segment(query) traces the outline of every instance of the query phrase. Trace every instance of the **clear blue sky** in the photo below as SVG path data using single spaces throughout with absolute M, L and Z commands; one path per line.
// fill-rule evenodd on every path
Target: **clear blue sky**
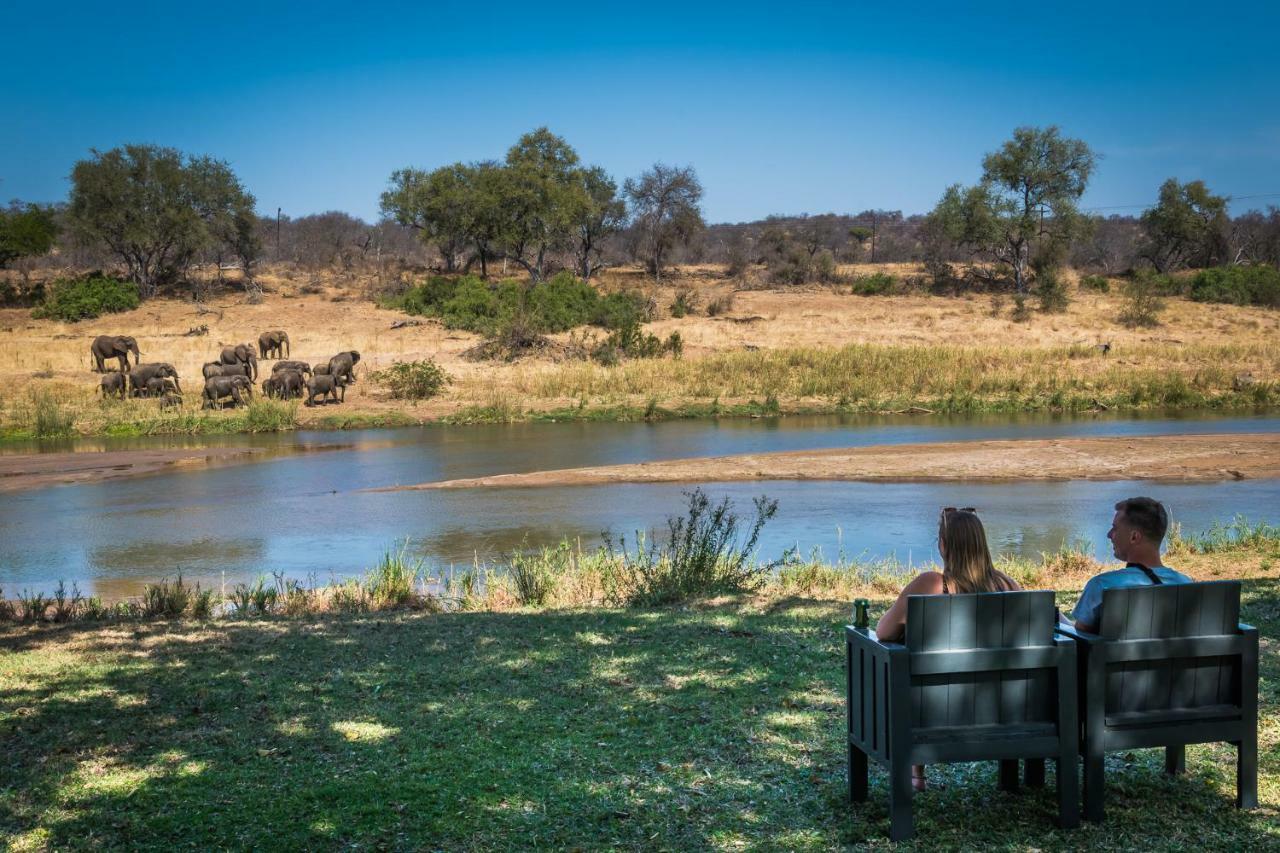
M 742 221 L 777 213 L 853 212 L 871 207 L 927 212 L 950 183 L 975 181 L 983 154 L 999 146 L 1016 126 L 1056 124 L 1103 155 L 1084 203 L 1101 207 L 1150 202 L 1164 178 L 1203 179 L 1217 192 L 1239 196 L 1280 192 L 1280 3 L 1018 4 L 913 3 L 889 10 L 884 3 L 593 4 L 492 2 L 391 4 L 226 2 L 216 4 L 47 2 L 8 9 L 0 38 L 7 71 L 0 89 L 0 199 L 64 200 L 75 160 L 130 141 L 156 143 L 227 160 L 266 212 L 298 215 L 336 209 L 371 219 L 392 169 L 500 157 L 521 133 L 543 124 L 567 139 L 587 162 L 604 165 L 620 182 L 656 161 L 694 165 L 705 186 L 704 209 L 709 221 Z M 1275 197 L 1236 202 L 1234 210 L 1280 203 Z

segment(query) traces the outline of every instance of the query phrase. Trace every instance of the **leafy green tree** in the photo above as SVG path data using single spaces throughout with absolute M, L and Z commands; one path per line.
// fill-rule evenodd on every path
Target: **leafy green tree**
M 624 185 L 624 192 L 630 201 L 634 212 L 634 220 L 642 236 L 650 270 L 659 281 L 671 249 L 681 243 L 686 243 L 705 227 L 699 204 L 703 190 L 692 167 L 674 167 L 658 163 L 636 179 L 628 179 Z
M 976 186 L 966 188 L 959 185 L 949 187 L 929 218 L 950 241 L 969 250 L 974 255 L 993 262 L 1010 276 L 1018 293 L 1026 293 L 1033 253 L 1048 246 L 1065 246 L 1088 227 L 1087 219 L 1079 212 L 1077 204 L 1094 169 L 1095 156 L 1085 142 L 1062 137 L 1057 127 L 1041 128 L 1022 127 L 997 151 L 984 157 L 982 178 Z
M 73 168 L 69 220 L 74 231 L 88 241 L 103 245 L 126 266 L 128 277 L 137 283 L 143 297 L 154 296 L 161 285 L 180 276 L 197 254 L 242 231 L 252 232 L 254 197 L 243 188 L 227 163 L 208 157 L 184 157 L 178 150 L 151 145 L 129 145 L 103 153 L 94 151 L 92 158 L 77 162 Z
M 52 250 L 58 231 L 58 227 L 53 208 L 14 201 L 10 203 L 8 210 L 0 210 L 0 269 L 20 258 L 44 255 Z
M 1171 177 L 1160 187 L 1158 203 L 1141 215 L 1141 223 L 1148 239 L 1143 253 L 1161 273 L 1184 266 L 1200 268 L 1213 266 L 1225 262 L 1227 253 L 1227 236 L 1230 223 L 1227 213 L 1227 199 L 1211 193 L 1202 181 L 1194 181 L 1183 184 Z
M 460 259 L 470 241 L 471 208 L 476 174 L 476 168 L 459 162 L 427 172 L 419 169 L 407 168 L 395 171 L 390 178 L 390 187 L 381 195 L 381 211 L 400 224 L 416 229 L 424 242 L 437 248 L 443 259 L 445 272 L 455 272 L 458 268 Z
M 624 200 L 618 197 L 616 182 L 600 167 L 594 166 L 578 170 L 576 177 L 581 183 L 586 203 L 577 224 L 577 236 L 575 254 L 577 270 L 582 280 L 589 280 L 593 273 L 601 269 L 601 243 L 608 236 L 620 230 L 626 219 L 626 205 Z
M 533 283 L 543 280 L 551 254 L 570 248 L 577 224 L 586 218 L 589 202 L 585 187 L 578 177 L 579 156 L 565 140 L 543 127 L 522 136 L 507 153 L 506 162 L 507 179 L 505 189 L 506 226 L 503 230 L 504 256 L 526 269 Z

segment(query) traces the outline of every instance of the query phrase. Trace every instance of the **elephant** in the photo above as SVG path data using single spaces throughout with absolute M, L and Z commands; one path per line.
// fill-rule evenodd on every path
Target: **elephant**
M 360 359 L 360 354 L 356 351 L 344 351 L 332 357 L 329 362 L 329 374 L 335 377 L 341 377 L 348 383 L 355 382 L 354 366 Z
M 282 330 L 263 332 L 258 339 L 260 357 L 264 359 L 271 357 L 280 358 L 282 353 L 286 357 L 290 355 L 290 342 L 287 333 Z
M 312 376 L 330 375 L 330 364 L 326 362 L 324 363 L 318 363 L 313 366 L 312 371 Z
M 258 373 L 257 364 L 257 355 L 250 345 L 241 344 L 233 347 L 224 347 L 220 354 L 220 360 L 223 365 L 230 365 L 240 363 L 249 365 L 250 371 L 248 378 L 252 381 L 256 381 Z
M 160 401 L 160 409 L 165 410 L 173 408 L 181 408 L 183 404 L 183 399 L 181 395 L 174 393 L 165 393 Z
M 143 395 L 149 397 L 162 397 L 171 392 L 176 392 L 177 388 L 173 378 L 157 376 L 147 380 Z
M 210 362 L 202 366 L 202 375 L 207 379 L 214 376 L 233 376 L 240 375 L 250 378 L 250 367 L 247 363 L 225 364 L 218 362 Z
M 111 371 L 104 374 L 101 379 L 100 388 L 103 397 L 110 396 L 117 396 L 122 399 L 124 398 L 127 390 L 127 374 L 116 371 Z
M 149 363 L 137 365 L 130 373 L 129 378 L 131 387 L 130 392 L 131 396 L 141 396 L 147 388 L 147 383 L 152 379 L 158 377 L 171 377 L 176 390 L 181 394 L 181 388 L 176 369 L 170 363 Z
M 273 372 L 273 374 L 261 383 L 261 390 L 265 398 L 276 398 L 280 396 L 281 390 L 281 381 L 278 373 Z
M 345 382 L 340 377 L 321 375 L 314 376 L 306 382 L 308 394 L 306 405 L 311 406 L 315 405 L 315 400 L 317 396 L 321 397 L 323 402 L 325 397 L 336 403 L 345 401 Z
M 301 361 L 282 360 L 275 363 L 272 367 L 272 372 L 275 373 L 285 370 L 294 370 L 306 375 L 313 375 L 313 368 L 308 363 Z
M 301 398 L 306 388 L 306 381 L 301 372 L 294 370 L 285 370 L 272 374 L 277 381 L 280 394 L 283 399 Z
M 91 345 L 91 355 L 95 363 L 95 372 L 105 372 L 104 359 L 116 357 L 119 361 L 121 373 L 128 373 L 130 369 L 128 354 L 132 351 L 136 364 L 140 362 L 140 353 L 135 338 L 131 336 L 109 336 L 105 335 L 96 337 Z
M 222 400 L 229 397 L 234 405 L 244 405 L 252 395 L 252 386 L 247 378 L 243 376 L 231 376 L 229 377 L 211 377 L 206 379 L 204 389 L 202 394 L 203 400 L 202 408 L 222 408 Z

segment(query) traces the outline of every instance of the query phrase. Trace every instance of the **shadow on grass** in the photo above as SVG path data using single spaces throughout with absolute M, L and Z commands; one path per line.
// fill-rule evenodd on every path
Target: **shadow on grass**
M 842 605 L 794 598 L 761 612 L 739 602 L 690 610 L 425 615 L 408 613 L 286 621 L 144 624 L 13 631 L 0 635 L 0 833 L 21 845 L 137 847 L 214 846 L 452 848 L 762 846 L 772 848 L 825 848 L 887 838 L 885 777 L 873 774 L 872 801 L 853 810 L 845 801 Z M 1269 646 L 1262 660 L 1261 811 L 1243 814 L 1233 809 L 1233 752 L 1225 746 L 1189 750 L 1187 777 L 1164 778 L 1157 750 L 1117 756 L 1109 763 L 1108 824 L 1065 833 L 1052 828 L 1052 789 L 1008 795 L 995 790 L 994 765 L 957 765 L 931 769 L 932 790 L 916 799 L 921 846 L 1059 847 L 1078 844 L 1114 848 L 1234 847 L 1280 840 L 1273 818 L 1277 799 L 1276 652 Z M 1248 584 L 1246 615 L 1273 637 L 1279 618 L 1274 580 Z

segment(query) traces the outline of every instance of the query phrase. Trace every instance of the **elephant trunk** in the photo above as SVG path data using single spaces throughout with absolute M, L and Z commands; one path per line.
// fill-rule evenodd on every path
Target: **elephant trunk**
M 140 351 L 135 341 L 130 347 L 130 351 L 134 354 L 135 366 L 140 365 Z M 128 355 L 126 352 L 125 362 L 128 363 Z
M 282 335 L 283 342 L 285 349 L 285 353 L 286 357 L 291 357 L 291 348 L 289 338 L 286 332 L 285 334 Z

